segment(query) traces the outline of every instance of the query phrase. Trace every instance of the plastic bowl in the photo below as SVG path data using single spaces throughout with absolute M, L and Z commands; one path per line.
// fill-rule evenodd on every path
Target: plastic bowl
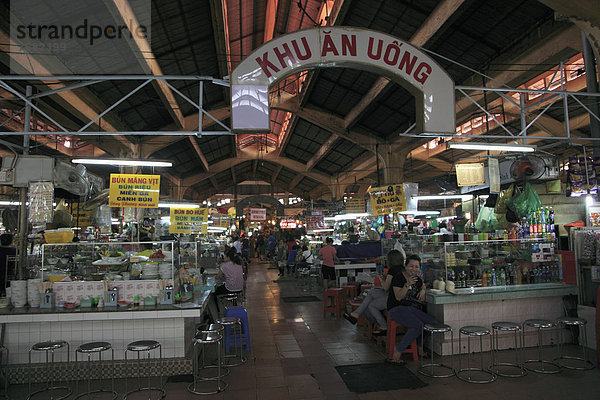
M 67 277 L 69 275 L 50 275 L 49 277 L 48 275 L 48 280 L 53 283 L 59 282 L 63 279 Z
M 101 273 L 92 273 L 91 275 L 93 280 L 96 281 L 101 281 L 104 277 L 105 274 Z

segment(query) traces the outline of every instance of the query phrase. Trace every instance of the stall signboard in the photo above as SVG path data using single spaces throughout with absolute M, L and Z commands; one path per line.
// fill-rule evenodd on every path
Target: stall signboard
M 73 223 L 78 225 L 79 227 L 83 227 L 92 226 L 92 220 L 95 214 L 95 210 L 84 210 L 83 208 L 79 208 L 73 212 Z
M 35 224 L 38 223 L 48 223 L 53 221 L 53 213 L 54 187 L 52 181 L 29 181 L 28 198 L 29 205 L 28 208 L 28 221 Z
M 406 211 L 406 201 L 403 186 L 403 184 L 393 184 L 391 185 L 371 188 L 369 191 L 373 213 L 374 216 L 389 214 L 387 213 Z
M 231 217 L 228 215 L 219 214 L 217 215 L 213 215 L 212 214 L 211 219 L 213 223 L 212 225 L 213 227 L 226 228 L 228 229 L 231 225 Z
M 160 186 L 160 175 L 123 174 L 110 174 L 109 201 L 109 207 L 116 207 L 158 208 Z
M 251 208 L 250 211 L 250 219 L 254 221 L 265 221 L 266 219 L 266 209 L 264 208 Z
M 323 215 L 310 215 L 306 216 L 306 228 L 308 232 L 316 230 L 325 229 L 325 226 L 324 219 Z
M 345 202 L 345 212 L 348 213 L 364 213 L 365 211 L 365 200 L 363 199 L 356 199 L 352 198 L 350 199 L 346 199 Z
M 293 229 L 297 228 L 296 218 L 294 217 L 282 217 L 280 221 L 280 225 L 281 229 Z
M 197 233 L 207 233 L 208 223 L 208 208 L 170 208 L 170 220 L 169 233 L 182 233 L 186 234 Z

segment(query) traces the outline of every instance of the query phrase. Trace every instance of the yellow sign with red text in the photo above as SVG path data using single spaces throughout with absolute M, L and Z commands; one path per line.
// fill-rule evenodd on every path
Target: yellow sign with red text
M 369 191 L 373 213 L 374 216 L 383 215 L 394 212 L 406 211 L 406 201 L 403 186 L 402 184 L 394 184 L 386 186 L 371 188 Z
M 160 175 L 117 174 L 110 174 L 109 199 L 109 207 L 157 208 L 159 199 L 160 187 Z
M 183 233 L 185 234 L 198 233 L 206 234 L 208 226 L 208 208 L 170 208 L 170 220 L 169 233 Z

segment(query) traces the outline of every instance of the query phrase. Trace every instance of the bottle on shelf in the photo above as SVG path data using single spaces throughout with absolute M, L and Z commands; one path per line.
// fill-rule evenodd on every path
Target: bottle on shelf
M 491 285 L 489 286 L 497 286 L 497 278 L 495 268 L 492 268 L 491 273 Z

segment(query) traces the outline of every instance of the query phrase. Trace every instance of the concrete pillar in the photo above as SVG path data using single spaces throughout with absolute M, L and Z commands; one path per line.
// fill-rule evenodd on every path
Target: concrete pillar
M 407 152 L 404 150 L 394 150 L 393 146 L 389 144 L 379 144 L 379 155 L 382 166 L 383 175 L 380 184 L 382 186 L 391 184 L 402 183 L 404 178 L 404 165 L 406 160 Z

